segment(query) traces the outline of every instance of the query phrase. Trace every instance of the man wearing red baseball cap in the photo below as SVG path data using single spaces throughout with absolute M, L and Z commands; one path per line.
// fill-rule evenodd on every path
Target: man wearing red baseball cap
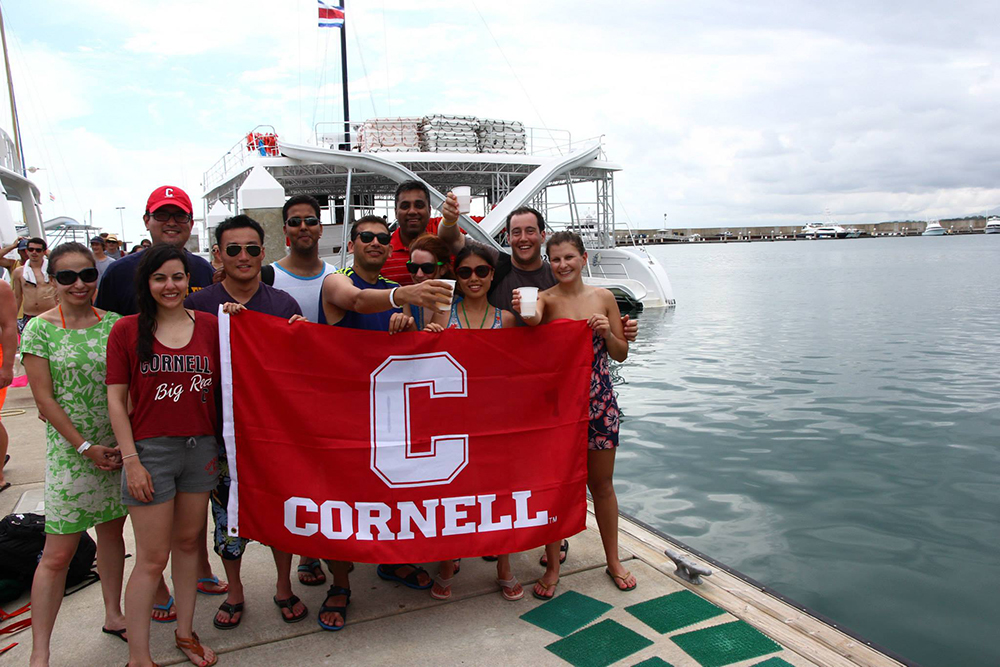
M 176 186 L 160 186 L 149 195 L 143 220 L 153 243 L 165 243 L 182 249 L 191 235 L 193 221 L 191 200 L 184 190 Z M 142 253 L 134 253 L 126 256 L 110 265 L 103 274 L 95 303 L 96 307 L 126 315 L 137 313 L 134 279 L 136 269 Z M 211 285 L 214 271 L 209 261 L 189 253 L 190 281 L 189 288 L 192 292 Z

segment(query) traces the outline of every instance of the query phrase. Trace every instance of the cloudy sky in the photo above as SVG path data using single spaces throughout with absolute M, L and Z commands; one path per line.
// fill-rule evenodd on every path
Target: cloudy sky
M 747 2 L 723 0 L 629 2 L 437 0 L 352 0 L 347 7 L 352 118 L 450 113 L 522 120 L 528 126 L 567 129 L 578 139 L 603 135 L 608 157 L 625 168 L 616 178 L 617 218 L 638 227 L 668 227 L 798 224 L 830 215 L 843 224 L 977 214 L 1000 207 L 1000 41 L 999 2 Z M 177 183 L 198 198 L 203 173 L 257 124 L 271 124 L 287 140 L 308 142 L 314 123 L 341 121 L 338 30 L 317 28 L 315 3 L 308 0 L 175 1 L 117 0 L 7 0 L 3 5 L 27 162 L 45 194 L 44 215 L 82 217 L 92 209 L 95 224 L 119 230 L 117 206 L 124 206 L 128 237 L 138 234 L 146 194 L 161 183 Z M 9 130 L 9 113 L 2 104 L 0 125 Z

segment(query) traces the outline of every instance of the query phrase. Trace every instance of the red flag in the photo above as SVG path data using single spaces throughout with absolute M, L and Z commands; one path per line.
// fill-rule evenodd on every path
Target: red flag
M 359 562 L 421 562 L 523 551 L 577 533 L 585 528 L 586 451 L 590 378 L 593 355 L 591 332 L 584 322 L 563 321 L 537 328 L 429 333 L 388 334 L 303 323 L 289 325 L 283 320 L 250 311 L 231 317 L 221 316 L 224 428 L 232 482 L 229 506 L 230 531 L 289 552 Z

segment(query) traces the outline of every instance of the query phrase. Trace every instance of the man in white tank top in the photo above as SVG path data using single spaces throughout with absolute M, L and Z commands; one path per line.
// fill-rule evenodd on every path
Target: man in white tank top
M 283 206 L 284 231 L 290 251 L 288 255 L 262 270 L 261 278 L 264 282 L 288 293 L 297 301 L 305 318 L 312 322 L 318 322 L 320 296 L 324 277 L 336 271 L 336 267 L 319 258 L 319 239 L 323 233 L 320 221 L 320 206 L 317 200 L 308 195 L 297 195 L 290 198 Z

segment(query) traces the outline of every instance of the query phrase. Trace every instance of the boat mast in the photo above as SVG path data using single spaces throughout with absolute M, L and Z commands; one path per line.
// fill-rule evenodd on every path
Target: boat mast
M 21 142 L 17 112 L 12 80 L 3 20 L 2 13 L 2 9 L 0 9 L 0 41 L 2 45 L 8 88 L 9 97 L 12 115 L 15 152 L 16 161 L 21 164 L 21 173 L 25 174 L 25 165 L 23 155 L 23 149 Z
M 344 25 L 341 26 L 341 52 L 342 74 L 343 112 L 345 134 L 344 135 L 344 150 L 350 150 L 351 141 L 350 134 L 349 108 L 348 85 L 347 51 L 346 30 L 346 0 L 341 0 L 341 7 L 344 12 Z

